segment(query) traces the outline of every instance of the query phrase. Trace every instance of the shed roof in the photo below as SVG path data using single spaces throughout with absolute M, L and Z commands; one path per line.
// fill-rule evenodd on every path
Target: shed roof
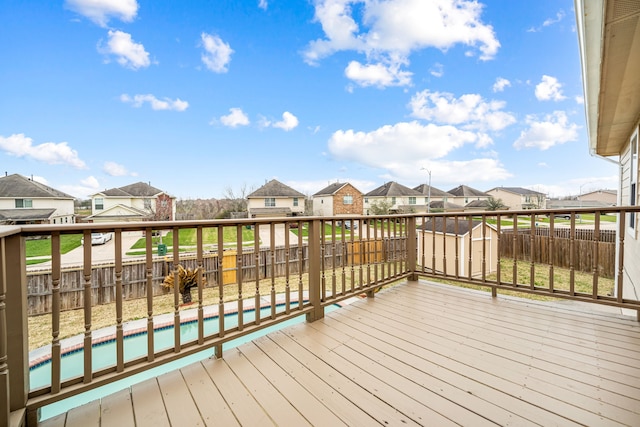
M 280 182 L 275 179 L 273 179 L 247 196 L 247 198 L 270 197 L 305 197 L 304 194 Z
M 442 233 L 444 229 L 445 234 L 459 235 L 460 236 L 468 234 L 470 229 L 468 220 L 464 219 L 458 219 L 457 224 L 457 231 L 456 228 L 456 221 L 452 218 L 447 219 L 446 217 L 438 217 L 429 219 L 418 228 L 423 231 L 432 232 L 434 227 L 433 222 L 435 219 L 435 231 Z M 472 222 L 471 229 L 474 229 L 483 223 L 481 221 L 473 220 Z
M 423 195 L 415 190 L 400 184 L 392 181 L 393 182 L 388 182 L 364 195 L 370 197 L 391 197 L 414 196 L 418 196 Z
M 74 197 L 61 191 L 55 189 L 38 182 L 34 181 L 19 174 L 12 174 L 0 178 L 0 197 L 13 198 L 41 198 L 74 199 Z

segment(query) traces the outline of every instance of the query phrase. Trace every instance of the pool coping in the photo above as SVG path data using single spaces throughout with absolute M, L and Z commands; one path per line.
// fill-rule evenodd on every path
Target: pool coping
M 29 352 L 29 370 L 50 362 L 52 345 L 49 344 Z M 61 352 L 61 357 L 84 349 L 84 334 L 80 334 L 60 340 Z M 92 346 L 110 342 L 116 340 L 116 325 L 106 327 L 91 331 L 92 341 Z M 143 318 L 122 323 L 124 338 L 147 332 L 147 318 Z M 153 316 L 153 327 L 154 331 L 160 330 L 174 326 L 174 312 Z M 198 305 L 192 308 L 180 310 L 180 325 L 198 321 Z M 202 306 L 204 319 L 218 318 L 218 304 Z M 232 301 L 224 304 L 224 316 L 238 314 L 238 301 Z M 243 300 L 243 312 L 256 311 L 254 296 Z M 260 310 L 271 306 L 271 297 L 260 297 Z M 280 306 L 287 304 L 286 294 L 277 294 L 275 305 Z M 350 297 L 335 304 L 342 306 L 347 305 L 359 299 L 359 297 Z M 289 298 L 290 303 L 298 303 L 297 295 Z M 306 290 L 303 294 L 303 301 L 308 301 L 308 295 Z

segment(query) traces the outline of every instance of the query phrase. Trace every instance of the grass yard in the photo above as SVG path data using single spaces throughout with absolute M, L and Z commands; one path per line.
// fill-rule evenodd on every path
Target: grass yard
M 51 256 L 51 241 L 50 237 L 45 239 L 39 239 L 27 240 L 25 244 L 26 250 L 26 257 Z M 65 234 L 60 236 L 60 250 L 62 254 L 64 254 L 82 245 L 81 244 L 82 234 L 75 234 L 71 235 Z
M 197 245 L 197 240 L 196 229 L 179 229 L 179 239 L 180 251 L 189 251 Z M 203 228 L 203 246 L 213 246 L 218 244 L 218 227 L 211 228 Z M 161 243 L 167 245 L 168 252 L 173 252 L 173 230 L 161 237 L 153 237 L 154 254 L 157 252 L 157 245 Z M 226 245 L 237 241 L 237 227 L 223 227 L 223 241 Z M 146 239 L 143 237 L 131 246 L 131 251 L 127 252 L 127 255 L 141 255 L 145 254 L 146 244 Z M 255 238 L 254 230 L 241 227 L 242 238 L 244 246 L 252 245 Z

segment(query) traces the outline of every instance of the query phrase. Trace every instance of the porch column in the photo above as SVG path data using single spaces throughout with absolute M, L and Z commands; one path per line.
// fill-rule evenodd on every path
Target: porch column
M 28 343 L 27 312 L 27 290 L 25 248 L 24 238 L 18 233 L 4 238 L 4 246 L 0 252 L 3 264 L 1 269 L 3 286 L 6 291 L 6 324 L 2 326 L 6 327 L 6 341 L 11 344 L 7 346 L 6 357 L 8 374 L 9 398 L 9 407 L 11 412 L 25 408 L 28 396 L 29 386 Z
M 410 277 L 409 275 L 408 280 L 413 281 L 418 281 L 418 275 L 416 270 L 417 264 L 417 237 L 416 216 L 411 217 L 407 218 L 406 232 L 407 236 L 407 270 L 411 272 Z
M 309 294 L 309 301 L 313 308 L 312 311 L 306 314 L 306 322 L 312 322 L 318 320 L 324 317 L 324 309 L 321 304 L 323 297 L 321 294 L 321 246 L 321 221 L 317 219 L 309 221 L 308 236 L 308 266 Z

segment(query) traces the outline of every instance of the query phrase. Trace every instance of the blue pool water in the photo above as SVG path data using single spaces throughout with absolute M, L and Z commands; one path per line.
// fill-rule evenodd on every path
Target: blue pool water
M 67 411 L 73 408 L 126 388 L 132 385 L 207 358 L 213 355 L 213 349 L 208 349 L 180 359 L 81 394 L 55 403 L 42 408 L 40 419 L 43 420 Z M 115 341 L 111 341 L 93 346 L 92 363 L 94 370 L 114 365 L 116 361 L 116 346 Z M 61 376 L 63 380 L 83 374 L 83 350 L 74 352 L 63 355 L 61 362 Z M 269 333 L 291 325 L 304 322 L 305 316 L 298 316 L 294 318 L 239 338 L 224 344 L 225 349 L 232 348 Z M 145 333 L 125 337 L 124 344 L 125 360 L 146 355 L 147 338 Z M 32 390 L 50 384 L 51 372 L 51 363 L 45 363 L 30 369 L 30 383 Z M 154 331 L 154 346 L 156 351 L 173 346 L 173 326 Z M 181 342 L 187 342 L 197 339 L 197 322 L 190 322 L 181 325 Z M 218 324 L 218 316 L 205 319 L 205 335 L 217 332 Z M 233 327 L 237 325 L 237 314 L 225 315 L 225 327 Z M 244 323 L 252 322 L 256 312 L 252 310 L 243 312 Z M 271 307 L 261 308 L 260 315 L 263 319 L 270 315 Z M 337 309 L 338 305 L 325 307 L 325 313 Z

